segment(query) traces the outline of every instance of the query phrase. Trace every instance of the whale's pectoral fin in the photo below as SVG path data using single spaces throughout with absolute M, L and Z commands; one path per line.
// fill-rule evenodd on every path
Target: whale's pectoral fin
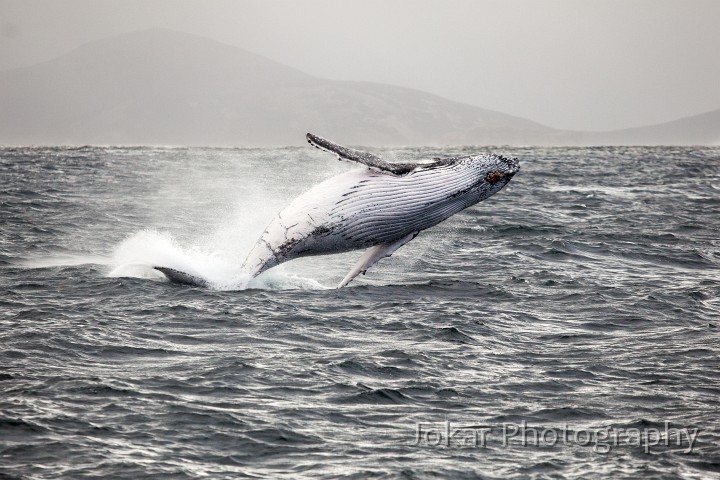
M 368 249 L 361 257 L 355 265 L 338 286 L 337 288 L 342 288 L 351 282 L 355 277 L 361 273 L 365 273 L 371 266 L 381 259 L 391 256 L 396 250 L 416 237 L 419 232 L 415 231 L 396 241 L 391 243 L 386 243 L 374 246 Z
M 153 268 L 163 273 L 167 277 L 170 282 L 175 283 L 200 287 L 208 287 L 210 282 L 198 276 L 167 267 L 154 266 Z
M 339 159 L 360 163 L 373 170 L 383 173 L 395 175 L 404 175 L 415 169 L 417 165 L 413 164 L 393 163 L 387 162 L 375 155 L 370 153 L 345 147 L 339 145 L 310 133 L 307 133 L 306 137 L 308 142 L 317 148 L 337 155 Z

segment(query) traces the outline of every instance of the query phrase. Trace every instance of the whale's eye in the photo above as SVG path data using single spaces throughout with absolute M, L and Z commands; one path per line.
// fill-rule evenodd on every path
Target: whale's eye
M 494 184 L 503 179 L 504 176 L 502 172 L 495 170 L 497 171 L 488 172 L 490 173 L 486 174 L 485 179 L 488 183 L 493 184 Z

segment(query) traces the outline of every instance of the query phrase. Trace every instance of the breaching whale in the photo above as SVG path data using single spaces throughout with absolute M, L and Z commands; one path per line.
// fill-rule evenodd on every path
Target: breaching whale
M 359 163 L 363 167 L 337 175 L 313 187 L 298 197 L 272 220 L 244 261 L 241 270 L 254 277 L 268 269 L 287 261 L 304 256 L 331 254 L 366 248 L 364 253 L 337 287 L 342 288 L 382 258 L 388 257 L 424 230 L 491 196 L 503 188 L 520 169 L 517 160 L 494 154 L 485 154 L 436 159 L 420 163 L 389 163 L 374 154 L 344 147 L 309 133 L 305 136 L 311 145 L 336 155 L 339 159 Z M 170 268 L 157 266 L 172 282 L 206 287 L 209 282 L 202 278 Z

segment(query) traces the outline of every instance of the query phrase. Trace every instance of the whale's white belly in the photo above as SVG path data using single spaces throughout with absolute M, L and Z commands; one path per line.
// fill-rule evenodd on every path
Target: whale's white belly
M 398 240 L 411 232 L 417 232 L 435 225 L 475 202 L 466 190 L 472 187 L 472 176 L 452 168 L 444 168 L 431 171 L 419 171 L 403 176 L 391 176 L 364 169 L 350 171 L 322 182 L 298 197 L 273 220 L 245 261 L 244 268 L 257 273 L 289 259 L 302 256 L 349 251 Z

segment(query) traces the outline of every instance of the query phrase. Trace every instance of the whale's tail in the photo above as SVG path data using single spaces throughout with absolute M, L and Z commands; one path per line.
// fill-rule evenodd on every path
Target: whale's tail
M 184 272 L 168 267 L 154 266 L 153 269 L 159 271 L 165 275 L 170 282 L 180 284 L 206 288 L 210 285 L 209 281 L 199 276 Z

